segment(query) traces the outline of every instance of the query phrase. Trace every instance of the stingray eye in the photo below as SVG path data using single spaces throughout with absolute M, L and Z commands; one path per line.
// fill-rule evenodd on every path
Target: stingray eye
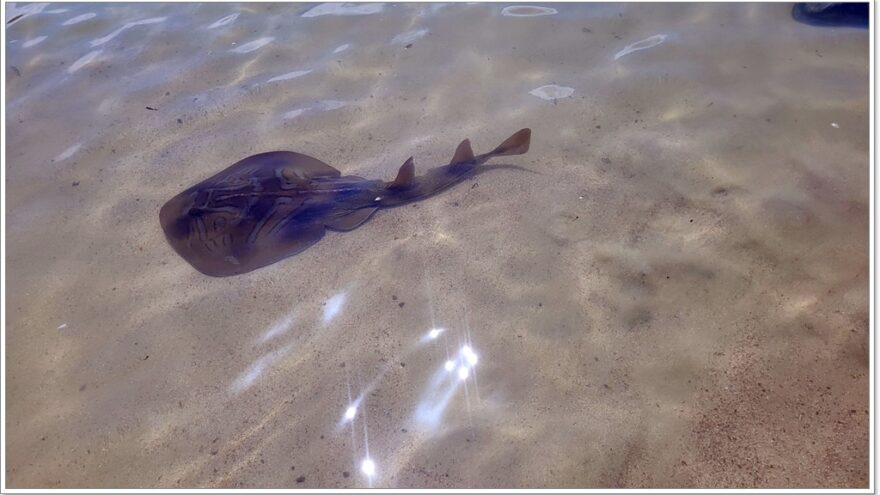
M 286 168 L 280 168 L 279 170 L 282 178 L 288 182 L 300 182 L 301 178 L 293 171 Z

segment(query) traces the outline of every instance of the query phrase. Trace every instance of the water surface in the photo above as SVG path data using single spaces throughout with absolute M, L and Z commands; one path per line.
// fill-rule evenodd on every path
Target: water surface
M 866 30 L 817 28 L 794 22 L 783 4 L 540 4 L 64 4 L 7 4 L 6 47 L 7 369 L 6 480 L 9 487 L 731 487 L 865 487 L 868 482 L 868 38 Z M 159 207 L 167 198 L 251 154 L 288 149 L 321 158 L 346 174 L 390 180 L 410 155 L 419 170 L 447 163 L 462 138 L 484 153 L 522 126 L 533 128 L 531 152 L 505 161 L 534 171 L 494 170 L 416 205 L 384 211 L 356 231 L 333 235 L 297 257 L 239 277 L 216 279 L 198 274 L 166 244 L 158 220 Z

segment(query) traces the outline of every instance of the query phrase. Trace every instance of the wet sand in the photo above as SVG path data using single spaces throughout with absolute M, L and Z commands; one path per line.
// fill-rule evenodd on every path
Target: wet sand
M 7 28 L 7 148 L 6 483 L 9 488 L 215 487 L 868 487 L 868 34 L 865 30 L 816 28 L 792 22 L 787 5 L 549 5 L 531 16 L 501 15 L 505 5 L 361 5 L 347 15 L 316 5 L 54 4 L 33 8 Z M 521 126 L 534 130 L 529 154 L 499 161 L 530 169 L 489 171 L 426 201 L 380 212 L 354 232 L 334 233 L 296 257 L 236 278 L 209 278 L 193 270 L 164 241 L 158 210 L 169 197 L 250 154 L 281 149 L 310 154 L 349 174 L 390 180 L 407 157 L 414 156 L 417 171 L 446 163 L 461 139 L 470 138 L 476 152 L 488 151 Z M 367 455 L 376 463 L 373 477 L 360 471 Z M 343 417 L 352 400 L 357 406 L 353 421 Z M 477 362 L 459 351 L 468 342 Z

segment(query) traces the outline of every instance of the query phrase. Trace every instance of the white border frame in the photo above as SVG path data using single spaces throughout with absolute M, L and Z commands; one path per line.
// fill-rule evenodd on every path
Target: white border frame
M 358 493 L 368 491 L 388 493 L 541 493 L 736 493 L 874 493 L 876 460 L 875 455 L 875 344 L 874 331 L 876 294 L 875 289 L 875 114 L 875 87 L 876 9 L 875 0 L 869 0 L 869 14 L 871 21 L 869 29 L 869 102 L 870 108 L 869 183 L 869 387 L 869 487 L 865 489 L 472 489 L 284 489 L 6 489 L 6 314 L 6 199 L 6 114 L 5 110 L 6 80 L 5 75 L 0 81 L 4 102 L 0 125 L 4 134 L 0 140 L 0 182 L 2 186 L 0 213 L 0 256 L 2 260 L 0 271 L 0 309 L 2 336 L 2 345 L 0 349 L 0 378 L 3 384 L 0 399 L 0 439 L 4 440 L 0 452 L 0 464 L 3 468 L 0 484 L 0 493 L 233 493 Z M 0 11 L 4 24 L 4 29 L 0 46 L 0 60 L 6 61 L 6 6 L 9 2 L 2 0 Z M 714 3 L 714 0 L 680 0 L 672 1 L 650 0 L 640 0 L 636 2 L 614 2 L 619 3 Z M 81 2 L 63 0 L 51 3 L 120 3 L 125 1 L 94 0 Z M 498 0 L 483 0 L 484 3 L 549 3 L 542 0 L 528 2 L 521 0 L 502 2 Z M 201 2 L 179 2 L 184 3 L 233 3 L 209 0 Z M 789 3 L 785 2 L 731 2 L 729 3 Z M 458 3 L 462 0 L 447 0 L 443 3 Z M 569 0 L 558 0 L 551 3 L 569 3 Z M 593 3 L 586 1 L 570 3 Z M 433 3 L 428 0 L 419 3 Z

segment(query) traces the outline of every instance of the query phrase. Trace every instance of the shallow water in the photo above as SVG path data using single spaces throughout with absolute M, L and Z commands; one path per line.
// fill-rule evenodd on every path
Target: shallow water
M 22 487 L 867 487 L 868 474 L 868 36 L 865 30 L 816 28 L 791 21 L 789 4 L 682 5 L 328 4 L 8 4 L 6 37 L 7 379 L 6 486 Z M 350 174 L 389 180 L 411 154 L 418 170 L 446 163 L 459 141 L 468 137 L 480 154 L 524 126 L 534 130 L 530 153 L 499 161 L 531 170 L 493 170 L 412 206 L 384 210 L 353 232 L 330 234 L 303 254 L 242 276 L 211 279 L 195 271 L 170 249 L 158 224 L 158 209 L 168 198 L 247 155 L 279 149 L 308 153 Z M 360 470 L 367 456 L 375 463 L 371 476 Z

